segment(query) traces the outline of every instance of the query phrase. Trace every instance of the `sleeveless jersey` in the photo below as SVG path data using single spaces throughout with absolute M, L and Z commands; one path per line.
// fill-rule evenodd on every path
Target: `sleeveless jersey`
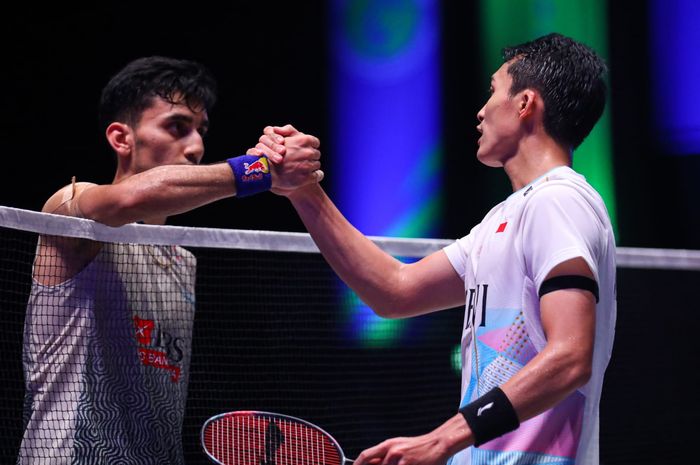
M 25 319 L 23 361 L 26 388 L 25 405 L 25 427 L 18 462 L 22 464 L 113 464 L 184 463 L 181 440 L 181 432 L 188 384 L 194 311 L 195 257 L 181 247 L 105 243 L 92 262 L 72 278 L 58 285 L 48 286 L 33 282 Z

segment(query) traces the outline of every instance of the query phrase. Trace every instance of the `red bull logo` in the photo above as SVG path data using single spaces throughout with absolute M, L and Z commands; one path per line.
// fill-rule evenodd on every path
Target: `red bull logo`
M 253 163 L 244 163 L 245 175 L 249 175 L 253 173 L 269 173 L 269 166 L 268 161 L 266 157 L 261 157 Z

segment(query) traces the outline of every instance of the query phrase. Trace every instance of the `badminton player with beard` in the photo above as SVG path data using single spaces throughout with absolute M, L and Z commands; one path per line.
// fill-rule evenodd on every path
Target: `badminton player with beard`
M 454 415 L 436 429 L 418 437 L 392 438 L 362 452 L 354 464 L 412 465 L 473 464 L 598 464 L 598 411 L 604 373 L 611 354 L 616 316 L 614 235 L 605 205 L 597 192 L 571 167 L 573 154 L 603 113 L 606 97 L 605 64 L 589 47 L 559 34 L 552 34 L 504 50 L 504 62 L 491 78 L 491 96 L 477 114 L 479 137 L 476 158 L 483 164 L 504 169 L 514 193 L 495 207 L 463 238 L 416 263 L 404 264 L 383 252 L 344 218 L 318 183 L 296 190 L 288 196 L 326 259 L 341 278 L 381 317 L 406 318 L 465 304 L 462 340 L 462 400 Z M 265 128 L 258 145 L 247 153 L 255 155 L 275 148 L 301 133 L 291 126 Z

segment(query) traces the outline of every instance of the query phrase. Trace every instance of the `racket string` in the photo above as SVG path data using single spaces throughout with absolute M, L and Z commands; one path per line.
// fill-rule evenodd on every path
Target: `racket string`
M 205 448 L 214 459 L 225 465 L 343 465 L 342 453 L 334 442 L 325 432 L 302 422 L 288 420 L 277 416 L 249 415 L 236 415 L 230 414 L 208 424 L 205 430 Z

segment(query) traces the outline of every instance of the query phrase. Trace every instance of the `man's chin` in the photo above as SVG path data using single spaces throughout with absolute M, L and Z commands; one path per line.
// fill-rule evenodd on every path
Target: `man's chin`
M 479 162 L 486 166 L 491 167 L 497 168 L 503 166 L 501 161 L 497 158 L 485 151 L 481 150 L 481 146 L 478 151 L 476 156 Z

